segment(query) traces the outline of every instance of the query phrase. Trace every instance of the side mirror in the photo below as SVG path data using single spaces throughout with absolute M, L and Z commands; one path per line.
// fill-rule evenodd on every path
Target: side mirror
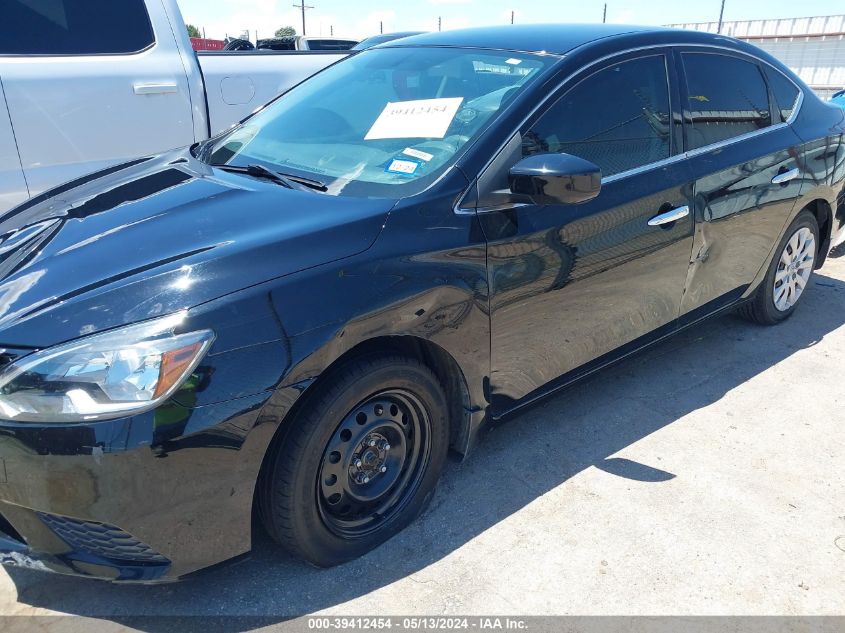
M 591 162 L 572 155 L 559 153 L 548 153 L 530 156 L 518 162 L 509 170 L 509 183 L 511 192 L 515 194 L 527 195 L 537 204 L 555 205 L 584 203 L 597 197 L 601 189 L 602 174 L 600 168 Z

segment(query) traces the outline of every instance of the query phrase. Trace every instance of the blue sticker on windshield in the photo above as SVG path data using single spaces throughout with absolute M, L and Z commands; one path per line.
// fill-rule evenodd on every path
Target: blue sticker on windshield
M 385 172 L 390 173 L 403 174 L 401 175 L 411 176 L 415 174 L 421 165 L 421 163 L 417 161 L 404 159 L 393 159 L 386 167 Z

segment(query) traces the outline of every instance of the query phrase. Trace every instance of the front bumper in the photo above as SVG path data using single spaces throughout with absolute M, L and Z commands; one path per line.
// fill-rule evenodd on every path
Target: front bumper
M 261 423 L 261 411 L 270 394 L 266 393 L 205 407 L 187 408 L 172 402 L 146 414 L 112 421 L 70 425 L 41 425 L 0 422 L 0 563 L 124 582 L 167 582 L 243 554 L 250 549 L 253 491 L 266 446 L 277 426 Z
M 155 582 L 166 578 L 172 563 L 118 528 L 43 514 L 43 519 L 49 524 L 67 524 L 75 529 L 61 530 L 60 540 L 65 538 L 55 554 L 34 550 L 28 546 L 21 535 L 6 521 L 0 521 L 6 525 L 0 526 L 0 564 L 58 573 L 87 576 L 129 582 Z

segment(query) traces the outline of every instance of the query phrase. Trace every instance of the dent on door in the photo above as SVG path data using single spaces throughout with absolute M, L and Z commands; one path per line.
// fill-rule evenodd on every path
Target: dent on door
M 801 158 L 797 140 L 791 130 L 785 129 L 739 143 L 743 147 L 724 148 L 710 152 L 691 161 L 693 170 L 696 174 L 694 204 L 696 228 L 693 252 L 681 310 L 687 320 L 695 318 L 741 297 L 765 265 L 790 217 L 801 191 L 802 178 L 794 178 L 778 183 L 778 177 L 799 167 Z M 718 168 L 733 157 L 745 158 L 750 152 L 759 154 L 724 170 Z M 771 153 L 759 156 L 760 150 Z M 773 149 L 779 145 L 788 149 Z

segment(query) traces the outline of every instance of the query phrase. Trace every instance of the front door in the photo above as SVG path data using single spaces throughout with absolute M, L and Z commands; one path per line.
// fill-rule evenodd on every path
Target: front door
M 674 148 L 674 120 L 669 77 L 671 54 L 660 51 L 640 57 L 628 56 L 591 69 L 562 90 L 562 96 L 517 135 L 482 176 L 478 184 L 478 216 L 488 242 L 492 361 L 491 392 L 495 413 L 502 414 L 522 401 L 602 364 L 675 328 L 692 246 L 693 218 L 685 213 L 691 197 L 689 168 Z M 550 152 L 568 153 L 592 161 L 603 170 L 602 192 L 586 204 L 553 206 L 495 204 L 504 198 L 508 168 L 527 155 Z M 676 220 L 658 223 L 674 210 Z

